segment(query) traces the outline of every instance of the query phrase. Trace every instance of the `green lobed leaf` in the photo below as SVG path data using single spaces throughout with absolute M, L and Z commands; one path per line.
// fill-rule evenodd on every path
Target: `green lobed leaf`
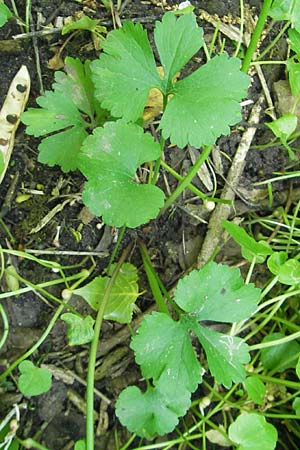
M 82 196 L 84 202 L 95 215 L 100 216 L 106 224 L 118 227 L 125 225 L 130 228 L 134 228 L 148 221 L 157 215 L 164 202 L 164 194 L 159 188 L 151 184 L 137 184 L 133 178 L 138 167 L 145 162 L 157 159 L 160 155 L 160 146 L 149 133 L 144 133 L 142 128 L 134 124 L 127 124 L 122 121 L 106 123 L 103 128 L 97 128 L 85 141 L 79 156 L 79 168 L 88 179 Z
M 18 367 L 21 374 L 18 380 L 18 387 L 21 393 L 26 396 L 34 396 L 39 395 L 46 392 L 50 390 L 52 381 L 52 375 L 47 369 L 43 368 L 36 367 L 30 360 L 25 360 L 20 363 Z
M 190 405 L 190 398 L 184 394 L 182 395 L 182 391 L 179 386 L 178 393 L 174 398 L 167 397 L 158 389 L 149 387 L 146 392 L 142 393 L 138 387 L 134 386 L 130 386 L 121 392 L 116 404 L 116 414 L 123 426 L 127 427 L 129 431 L 136 433 L 138 436 L 143 437 L 149 440 L 154 438 L 157 434 L 162 435 L 172 431 L 178 423 L 178 417 L 183 415 Z
M 146 32 L 141 25 L 126 21 L 121 29 L 111 31 L 102 45 L 104 51 L 99 60 L 92 62 L 91 66 L 95 88 L 95 93 L 96 97 L 101 103 L 102 107 L 110 110 L 113 116 L 118 117 L 122 117 L 128 121 L 135 121 L 141 116 L 147 100 L 150 89 L 154 87 L 160 88 L 161 84 L 161 80 L 157 71 L 153 53 Z
M 246 90 L 249 84 L 249 77 L 240 71 L 240 59 L 230 58 L 225 53 L 215 57 L 186 78 L 177 82 L 172 90 L 173 96 L 168 103 L 160 123 L 160 128 L 165 139 L 170 138 L 172 144 L 176 144 L 181 148 L 189 144 L 198 148 L 204 145 L 212 145 L 221 134 L 227 135 L 230 131 L 229 126 L 239 122 L 241 118 L 240 107 L 239 103 L 246 94 Z
M 184 14 L 178 20 L 173 12 L 168 12 L 163 17 L 161 22 L 157 21 L 154 32 L 154 39 L 164 71 L 165 94 L 169 91 L 172 86 L 172 81 L 175 76 L 203 45 L 203 30 L 198 27 L 195 14 Z
M 232 382 L 237 383 L 245 381 L 246 375 L 244 365 L 250 361 L 249 347 L 241 338 L 224 334 L 202 326 L 198 324 L 194 324 L 193 329 L 205 351 L 208 363 L 209 370 L 219 384 L 223 384 L 227 388 L 231 388 Z
M 43 136 L 52 133 L 56 133 L 43 139 L 39 147 L 39 155 L 38 160 L 51 166 L 57 164 L 61 166 L 62 170 L 66 172 L 77 169 L 78 165 L 77 159 L 79 151 L 85 138 L 89 135 L 86 130 L 90 125 L 91 121 L 96 120 L 95 115 L 101 115 L 102 112 L 93 98 L 93 86 L 90 75 L 89 62 L 82 64 L 79 59 L 69 58 L 65 60 L 65 67 L 66 73 L 58 71 L 55 75 L 55 81 L 53 84 L 53 91 L 46 91 L 44 95 L 37 98 L 37 103 L 41 108 L 30 108 L 22 114 L 21 119 L 24 124 L 27 125 L 26 132 L 36 137 Z M 88 122 L 84 119 L 81 113 L 89 117 Z
M 198 321 L 209 320 L 230 323 L 236 322 L 250 317 L 255 310 L 261 291 L 252 284 L 245 285 L 238 268 L 233 269 L 225 265 L 209 262 L 200 271 L 194 270 L 187 276 L 180 280 L 174 293 L 174 299 L 179 306 L 185 311 L 192 314 Z
M 0 4 L 0 27 L 4 26 L 6 24 L 10 17 L 14 16 L 13 15 L 9 8 L 2 2 Z
M 88 134 L 82 126 L 75 126 L 74 127 L 50 136 L 43 139 L 39 146 L 39 150 L 38 161 L 49 165 L 50 166 L 59 165 L 64 172 L 77 169 L 78 164 L 77 157 L 78 156 L 83 143 Z
M 104 316 L 105 320 L 113 320 L 122 323 L 130 323 L 132 319 L 132 315 L 135 308 L 135 302 L 139 295 L 137 280 L 138 280 L 138 275 L 136 267 L 129 263 L 123 263 L 112 287 L 108 302 L 105 309 Z M 97 311 L 103 299 L 107 283 L 109 279 L 108 277 L 96 277 L 91 282 L 84 286 L 75 290 L 74 293 L 83 297 L 92 308 Z M 113 270 L 115 265 L 111 265 L 111 271 Z
M 271 8 L 269 12 L 269 16 L 276 20 L 287 20 L 291 21 L 292 26 L 295 30 L 300 32 L 300 0 L 274 0 L 272 4 Z
M 46 91 L 44 96 L 37 97 L 37 104 L 43 109 L 34 108 L 30 108 L 22 114 L 22 122 L 28 126 L 26 130 L 27 134 L 37 137 L 41 136 L 73 126 L 83 127 L 86 125 L 71 97 L 62 95 L 60 92 L 54 91 Z
M 148 379 L 152 378 L 155 385 L 159 383 L 161 391 L 168 392 L 172 398 L 172 394 L 176 396 L 176 389 L 180 386 L 189 392 L 193 392 L 201 381 L 201 366 L 197 359 L 189 338 L 186 326 L 181 321 L 176 322 L 169 316 L 163 313 L 154 312 L 150 315 L 145 316 L 138 330 L 137 335 L 133 337 L 130 347 L 134 350 L 136 362 L 140 365 L 143 376 Z
M 238 269 L 234 269 L 211 262 L 199 271 L 194 271 L 179 282 L 174 294 L 174 300 L 188 314 L 182 314 L 180 320 L 176 322 L 168 315 L 156 312 L 145 316 L 132 340 L 131 347 L 134 351 L 136 361 L 140 366 L 144 378 L 152 381 L 154 388 L 149 385 L 146 393 L 142 394 L 138 388 L 132 387 L 123 391 L 117 404 L 117 414 L 121 421 L 129 430 L 149 439 L 154 437 L 156 433 L 164 434 L 172 430 L 177 422 L 175 415 L 169 416 L 169 411 L 165 412 L 165 408 L 171 408 L 177 415 L 183 415 L 189 406 L 191 393 L 196 389 L 202 378 L 202 368 L 196 357 L 190 341 L 190 330 L 196 334 L 206 353 L 209 368 L 216 381 L 229 388 L 232 383 L 244 381 L 246 377 L 244 366 L 250 359 L 249 348 L 240 338 L 216 332 L 199 324 L 198 320 L 214 320 L 232 322 L 246 319 L 255 309 L 261 291 L 250 285 L 244 285 Z M 246 299 L 235 302 L 239 298 Z M 158 397 L 160 402 L 155 403 Z
M 297 359 L 300 354 L 300 345 L 295 341 L 290 341 L 281 344 L 270 347 L 263 348 L 261 351 L 261 361 L 265 369 L 277 372 L 282 372 L 289 368 L 295 368 L 297 363 Z M 280 339 L 285 337 L 284 333 L 278 332 L 267 335 L 262 341 L 263 343 L 272 341 Z
M 277 439 L 277 431 L 275 427 L 267 422 L 264 416 L 254 413 L 249 414 L 243 413 L 237 417 L 237 419 L 229 426 L 229 437 L 237 446 L 237 450 L 275 450 Z
M 65 313 L 61 315 L 61 319 L 68 324 L 68 329 L 67 333 L 68 343 L 70 346 L 79 345 L 83 345 L 92 341 L 94 334 L 93 326 L 95 321 L 91 316 L 80 317 L 72 313 Z
M 252 376 L 246 378 L 245 385 L 245 387 L 247 392 L 250 399 L 259 405 L 262 405 L 263 403 L 266 392 L 266 386 L 258 377 Z
M 60 92 L 64 96 L 72 99 L 73 102 L 77 109 L 88 115 L 91 121 L 93 119 L 95 111 L 94 110 L 95 105 L 94 94 L 94 86 L 91 78 L 90 65 L 90 61 L 86 61 L 83 63 L 77 58 L 66 57 L 65 62 L 65 72 L 59 71 L 55 72 L 55 83 L 53 84 L 53 88 L 56 92 Z

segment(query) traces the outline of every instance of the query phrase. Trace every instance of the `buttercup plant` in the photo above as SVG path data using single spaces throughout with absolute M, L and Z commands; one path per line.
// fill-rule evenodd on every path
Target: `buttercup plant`
M 146 32 L 140 24 L 125 22 L 123 28 L 111 31 L 103 43 L 103 52 L 97 60 L 83 64 L 77 59 L 66 58 L 65 73 L 57 71 L 52 90 L 36 100 L 41 109 L 30 108 L 22 116 L 22 120 L 27 126 L 26 132 L 37 137 L 52 134 L 43 139 L 39 147 L 39 161 L 51 165 L 59 164 L 64 171 L 79 169 L 87 179 L 82 198 L 85 204 L 108 225 L 136 227 L 155 217 L 164 204 L 164 194 L 155 184 L 166 139 L 182 148 L 189 144 L 199 148 L 212 145 L 220 135 L 229 133 L 229 127 L 240 120 L 240 100 L 245 96 L 250 77 L 240 71 L 240 61 L 236 58 L 231 58 L 225 53 L 214 57 L 191 74 L 176 82 L 176 76 L 203 45 L 203 31 L 197 24 L 195 15 L 191 12 L 177 18 L 173 12 L 167 12 L 161 22 L 157 21 L 154 30 L 154 39 L 164 74 L 159 74 L 154 56 Z M 151 89 L 158 89 L 162 96 L 162 114 L 158 128 L 161 133 L 160 143 L 155 142 L 152 136 L 141 127 L 142 115 Z M 147 184 L 136 183 L 133 178 L 139 165 L 156 160 L 154 173 Z

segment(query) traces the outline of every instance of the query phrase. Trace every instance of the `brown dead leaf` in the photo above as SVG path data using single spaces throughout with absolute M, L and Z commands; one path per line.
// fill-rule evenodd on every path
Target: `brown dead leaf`
M 62 58 L 61 57 L 60 51 L 58 51 L 48 62 L 47 67 L 52 70 L 59 70 L 63 68 L 64 66 L 64 62 Z
M 149 93 L 149 94 L 145 108 L 143 114 L 142 118 L 143 116 L 144 121 L 149 122 L 157 116 L 163 112 L 163 96 L 160 90 L 156 88 L 152 88 Z M 158 65 L 157 70 L 160 76 L 163 77 L 164 75 L 163 67 Z M 178 78 L 180 74 L 178 71 L 173 79 L 174 83 Z M 172 96 L 173 95 L 169 95 L 169 100 Z

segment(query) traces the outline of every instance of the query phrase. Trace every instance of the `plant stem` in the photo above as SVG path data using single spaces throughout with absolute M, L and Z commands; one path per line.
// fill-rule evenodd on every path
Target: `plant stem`
M 185 188 L 189 185 L 199 169 L 204 162 L 208 157 L 212 149 L 212 146 L 205 146 L 203 149 L 201 154 L 195 163 L 190 169 L 188 173 L 183 180 L 177 187 L 171 195 L 166 201 L 164 206 L 161 212 L 165 211 L 181 194 Z
M 300 331 L 297 332 L 292 334 L 288 336 L 286 336 L 282 338 L 271 341 L 265 342 L 258 344 L 250 346 L 250 350 L 253 351 L 253 350 L 257 350 L 269 347 L 281 345 L 287 342 L 289 342 L 300 338 Z
M 252 34 L 251 39 L 244 58 L 241 69 L 243 72 L 247 73 L 249 69 L 253 56 L 257 47 L 258 42 L 260 38 L 265 25 L 266 20 L 273 0 L 264 0 L 255 28 Z
M 0 349 L 2 348 L 8 336 L 9 328 L 9 324 L 6 313 L 1 303 L 0 304 L 0 312 L 3 322 L 3 335 L 0 341 Z
M 161 156 L 155 161 L 155 164 L 153 176 L 151 182 L 152 184 L 156 184 L 160 167 L 162 159 Z M 161 153 L 161 155 L 164 149 L 165 144 L 165 140 L 161 134 L 160 143 Z
M 107 269 L 108 274 L 110 269 L 110 268 L 115 258 L 117 252 L 121 243 L 123 237 L 126 230 L 126 226 L 124 224 L 120 231 L 118 238 L 111 255 Z
M 159 310 L 164 313 L 170 315 L 170 314 L 166 305 L 160 288 L 157 279 L 156 273 L 153 267 L 145 245 L 142 241 L 139 241 L 139 246 L 144 266 L 150 287 Z
M 94 328 L 94 336 L 90 348 L 88 368 L 87 379 L 86 402 L 87 406 L 86 423 L 86 450 L 94 450 L 94 376 L 98 345 L 101 328 L 106 306 L 109 300 L 110 294 L 114 283 L 121 267 L 121 266 L 127 257 L 131 249 L 131 244 L 124 251 L 115 267 L 111 277 L 107 283 L 102 301 L 98 310 Z

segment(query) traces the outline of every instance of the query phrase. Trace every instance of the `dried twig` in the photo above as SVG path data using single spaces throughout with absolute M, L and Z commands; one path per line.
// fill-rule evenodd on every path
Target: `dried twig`
M 222 220 L 226 220 L 229 216 L 231 212 L 231 206 L 227 204 L 218 203 L 210 218 L 208 226 L 208 230 L 203 243 L 198 259 L 197 265 L 199 269 L 208 261 L 213 254 L 215 250 L 220 244 L 223 230 L 221 224 Z M 245 130 L 229 171 L 226 183 L 221 194 L 221 199 L 228 200 L 234 200 L 239 181 L 244 169 L 246 157 L 257 128 L 251 127 Z M 255 125 L 255 124 L 259 123 L 264 98 L 262 95 L 254 106 L 250 114 L 249 123 Z

